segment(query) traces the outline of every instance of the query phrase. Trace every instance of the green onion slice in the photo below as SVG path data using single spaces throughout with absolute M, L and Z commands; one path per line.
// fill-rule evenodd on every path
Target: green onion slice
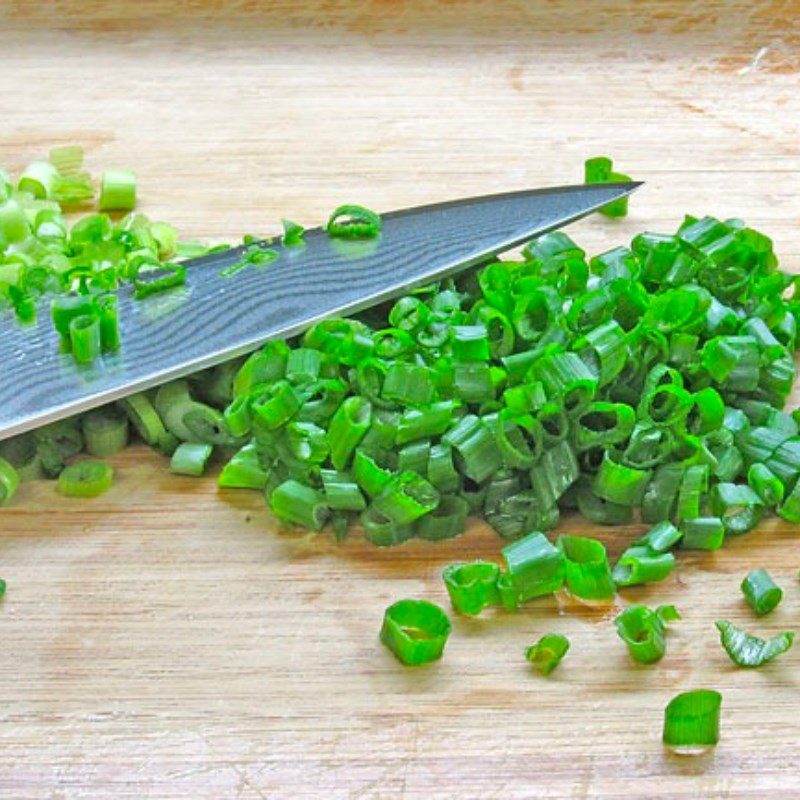
M 378 214 L 359 205 L 347 204 L 338 207 L 330 216 L 326 226 L 329 235 L 336 238 L 354 239 L 375 238 L 381 231 L 381 220 Z
M 723 647 L 730 658 L 736 665 L 750 668 L 762 666 L 790 649 L 793 645 L 794 633 L 790 632 L 779 633 L 767 640 L 763 640 L 744 631 L 727 620 L 718 620 L 715 624 L 720 633 L 720 640 Z
M 65 496 L 89 498 L 97 496 L 104 493 L 110 489 L 113 482 L 114 472 L 111 466 L 104 462 L 95 460 L 83 460 L 70 465 L 63 469 L 58 477 L 58 491 Z
M 498 565 L 491 562 L 478 562 L 454 564 L 446 567 L 442 574 L 444 583 L 454 609 L 458 612 L 467 615 L 473 616 L 478 614 L 487 607 L 500 604 L 500 599 L 497 584 L 500 573 Z
M 526 649 L 525 654 L 526 659 L 531 663 L 540 674 L 547 676 L 559 665 L 569 649 L 570 645 L 569 640 L 561 634 L 547 634 L 539 639 L 534 645 Z
M 402 663 L 409 666 L 417 666 L 440 659 L 451 630 L 451 623 L 442 609 L 430 602 L 419 600 L 405 599 L 395 603 L 386 609 L 380 634 L 380 640 L 396 657 Z
M 741 589 L 748 604 L 757 615 L 761 616 L 773 611 L 781 601 L 784 593 L 775 583 L 767 571 L 763 569 L 757 569 L 750 572 L 742 581 Z
M 663 734 L 663 743 L 678 754 L 695 754 L 717 744 L 719 740 L 719 720 L 722 698 L 719 692 L 711 690 L 694 690 L 677 695 L 667 705 L 665 711 Z

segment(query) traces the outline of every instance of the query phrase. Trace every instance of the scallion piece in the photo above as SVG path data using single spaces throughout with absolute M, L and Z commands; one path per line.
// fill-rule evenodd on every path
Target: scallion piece
M 258 448 L 253 442 L 244 446 L 226 463 L 218 477 L 218 485 L 223 488 L 239 488 L 259 490 L 264 490 L 269 479 L 269 473 L 261 464 L 258 453 Z
M 454 413 L 459 405 L 457 401 L 449 400 L 435 403 L 421 409 L 413 408 L 409 409 L 403 413 L 397 424 L 396 442 L 399 446 L 416 440 L 443 434 L 451 425 Z
M 594 492 L 600 497 L 610 502 L 628 506 L 637 506 L 640 502 L 651 476 L 651 472 L 626 466 L 617 462 L 607 451 L 605 456 L 595 479 L 593 486 Z
M 763 569 L 757 569 L 750 572 L 742 581 L 741 589 L 748 604 L 757 615 L 761 616 L 767 614 L 776 608 L 783 596 L 783 592 L 775 583 L 767 571 Z
M 328 507 L 334 510 L 347 511 L 363 511 L 366 507 L 365 500 L 358 485 L 349 474 L 339 472 L 335 470 L 322 469 L 320 473 L 324 490 L 325 501 Z
M 207 463 L 213 452 L 213 446 L 209 444 L 182 443 L 175 449 L 170 462 L 170 471 L 176 474 L 199 477 L 204 474 Z
M 608 561 L 606 550 L 603 544 L 597 540 L 584 537 L 564 535 L 557 540 L 557 546 L 564 555 L 565 565 L 565 584 L 570 593 L 579 598 L 592 601 L 610 600 L 615 594 L 615 584 Z
M 132 395 L 119 401 L 119 405 L 127 416 L 131 424 L 142 439 L 151 446 L 157 446 L 165 437 L 167 432 L 159 415 L 149 398 L 145 393 Z
M 136 178 L 133 171 L 125 169 L 106 170 L 102 175 L 98 208 L 102 211 L 129 211 L 136 207 Z
M 507 570 L 508 589 L 513 592 L 517 605 L 530 599 L 555 592 L 563 585 L 566 573 L 565 557 L 563 551 L 551 544 L 545 535 L 539 532 L 535 532 L 506 546 L 502 551 Z
M 395 603 L 386 609 L 380 634 L 380 640 L 404 665 L 416 666 L 431 662 L 440 658 L 451 630 L 451 623 L 442 609 L 428 601 L 406 599 Z
M 612 573 L 613 579 L 618 587 L 625 587 L 660 582 L 671 574 L 675 565 L 675 556 L 670 552 L 659 552 L 647 546 L 641 545 L 634 545 L 625 550 L 617 561 Z
M 764 504 L 759 495 L 747 485 L 738 485 L 730 483 L 718 483 L 711 492 L 711 508 L 722 519 L 726 532 L 733 535 L 741 534 L 750 530 L 756 526 L 764 511 Z
M 793 646 L 794 633 L 790 632 L 779 633 L 768 640 L 764 640 L 747 633 L 727 620 L 718 620 L 715 624 L 720 633 L 721 644 L 730 658 L 736 665 L 749 668 L 762 666 L 789 650 Z
M 20 477 L 14 466 L 5 459 L 0 456 L 0 507 L 7 505 L 14 496 L 19 486 L 20 481 Z
M 304 243 L 303 239 L 305 228 L 301 225 L 288 219 L 282 219 L 283 231 L 282 242 L 285 247 L 293 247 Z
M 58 476 L 58 491 L 65 496 L 87 498 L 97 496 L 106 492 L 112 487 L 114 472 L 111 466 L 104 462 L 93 460 L 83 460 L 70 465 L 63 469 Z
M 369 506 L 360 516 L 365 538 L 374 545 L 381 547 L 387 547 L 399 545 L 413 537 L 414 533 L 412 525 L 408 524 L 399 524 L 385 516 L 373 506 Z
M 532 646 L 526 649 L 525 654 L 526 659 L 531 663 L 540 674 L 547 676 L 558 666 L 570 648 L 569 640 L 561 634 L 549 634 L 542 637 Z
M 442 574 L 444 583 L 454 609 L 460 613 L 471 616 L 477 615 L 488 606 L 498 605 L 500 600 L 497 582 L 501 571 L 496 563 L 476 561 L 477 562 L 456 564 L 446 567 Z
M 362 206 L 350 204 L 340 206 L 331 214 L 326 226 L 327 232 L 331 237 L 347 239 L 356 239 L 375 238 L 381 231 L 381 220 L 378 214 Z
M 93 314 L 74 317 L 69 324 L 70 349 L 76 361 L 80 364 L 91 364 L 102 352 L 101 328 L 99 318 Z
M 287 523 L 299 525 L 310 530 L 320 530 L 328 519 L 329 510 L 322 497 L 315 489 L 296 480 L 290 479 L 277 486 L 269 498 L 270 506 L 274 514 L 281 520 Z
M 114 455 L 122 450 L 127 446 L 129 438 L 129 427 L 128 418 L 120 411 L 112 407 L 107 407 L 88 412 L 81 420 L 83 436 L 86 450 L 90 455 L 102 458 L 106 458 Z
M 466 531 L 469 512 L 469 504 L 459 495 L 442 495 L 436 508 L 420 518 L 414 523 L 414 534 L 417 538 L 429 541 L 440 541 L 458 536 Z
M 401 525 L 409 524 L 437 508 L 441 497 L 439 491 L 426 480 L 414 472 L 406 471 L 391 478 L 382 491 L 373 501 L 374 509 L 396 524 Z
M 666 650 L 666 623 L 681 618 L 673 606 L 662 606 L 654 611 L 642 605 L 634 605 L 627 608 L 616 617 L 615 624 L 618 634 L 627 645 L 632 659 L 640 663 L 650 664 L 657 662 L 663 657 Z
M 143 261 L 136 264 L 130 274 L 130 280 L 134 287 L 134 296 L 137 300 L 146 298 L 158 293 L 183 285 L 187 274 L 186 267 L 180 264 L 155 263 Z
M 677 695 L 667 705 L 665 711 L 663 734 L 663 743 L 678 754 L 695 754 L 717 744 L 719 740 L 719 720 L 722 698 L 721 693 L 711 690 L 694 690 Z
M 605 156 L 598 156 L 585 160 L 585 182 L 589 184 L 619 182 L 630 182 L 630 177 L 624 174 L 613 171 L 613 163 L 611 159 Z M 624 196 L 602 207 L 599 211 L 609 217 L 626 217 L 628 210 L 628 197 Z
M 681 544 L 684 549 L 705 550 L 712 551 L 721 548 L 724 543 L 725 535 L 725 527 L 723 521 L 718 517 L 699 517 L 686 520 L 680 523 L 682 536 Z

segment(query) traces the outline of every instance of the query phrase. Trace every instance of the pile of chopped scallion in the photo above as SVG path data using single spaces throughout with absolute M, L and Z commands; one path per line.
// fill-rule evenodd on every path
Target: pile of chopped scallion
M 661 581 L 675 568 L 675 550 L 714 550 L 752 529 L 770 509 L 793 522 L 800 521 L 800 437 L 797 414 L 782 410 L 794 380 L 799 302 L 796 277 L 780 271 L 770 239 L 739 220 L 687 216 L 674 234 L 640 233 L 629 243 L 590 257 L 563 231 L 534 239 L 516 259 L 498 260 L 347 319 L 321 321 L 292 342 L 275 341 L 247 357 L 0 443 L 0 506 L 11 499 L 21 480 L 41 475 L 56 480 L 65 495 L 92 496 L 110 487 L 114 473 L 102 460 L 126 446 L 131 432 L 169 457 L 174 473 L 201 476 L 215 451 L 226 457 L 218 485 L 260 491 L 279 520 L 315 531 L 328 526 L 339 541 L 355 528 L 377 547 L 395 546 L 413 538 L 437 541 L 462 535 L 470 516 L 482 516 L 506 542 L 503 568 L 488 562 L 452 565 L 443 576 L 455 610 L 474 615 L 489 605 L 509 608 L 563 588 L 586 601 L 608 601 L 618 588 Z M 137 296 L 168 290 L 186 279 L 180 259 L 209 251 L 204 245 L 179 243 L 175 229 L 132 212 L 116 222 L 105 213 L 90 214 L 68 227 L 63 211 L 89 202 L 95 193 L 78 148 L 60 148 L 29 167 L 15 183 L 0 170 L 0 301 L 23 323 L 34 318 L 42 296 L 49 296 L 63 348 L 85 362 L 119 346 L 114 293 L 130 284 Z M 403 601 L 388 609 L 381 639 L 407 664 L 439 658 L 451 626 L 441 610 L 423 601 Z M 631 606 L 615 622 L 634 659 L 648 664 L 660 660 L 666 648 L 666 624 L 681 617 L 673 607 Z M 601 526 L 645 522 L 652 527 L 610 566 L 603 543 L 586 537 L 561 536 L 554 545 L 544 534 L 572 509 Z M 759 666 L 792 646 L 792 633 L 761 641 L 723 620 L 717 623 L 723 645 L 737 665 Z M 719 695 L 699 692 L 700 712 L 681 695 L 667 713 L 677 720 L 676 743 L 689 746 L 686 718 L 708 721 L 704 742 L 716 736 Z M 360 206 L 343 206 L 328 220 L 329 235 L 355 239 L 379 234 L 381 218 Z M 132 210 L 136 181 L 128 171 L 104 175 L 98 208 Z M 550 634 L 528 650 L 528 658 L 545 675 L 555 668 L 570 646 L 563 637 Z M 775 599 L 771 578 L 758 575 L 743 588 L 754 609 Z M 604 157 L 586 162 L 587 182 L 624 180 Z M 254 243 L 237 267 L 273 261 L 275 251 Z M 284 246 L 299 244 L 304 229 L 285 220 Z M 605 212 L 620 217 L 628 207 L 620 200 Z

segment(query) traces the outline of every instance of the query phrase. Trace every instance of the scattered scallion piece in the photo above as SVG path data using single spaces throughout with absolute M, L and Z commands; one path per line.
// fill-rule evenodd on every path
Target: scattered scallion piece
M 405 599 L 395 603 L 386 609 L 379 639 L 405 665 L 416 666 L 440 659 L 451 630 L 451 623 L 442 609 L 428 601 Z
M 504 547 L 502 553 L 507 568 L 506 579 L 501 585 L 505 585 L 509 593 L 513 594 L 516 605 L 530 599 L 555 592 L 563 585 L 566 572 L 565 557 L 563 551 L 551 544 L 545 535 L 537 531 Z
M 213 452 L 213 446 L 209 444 L 187 443 L 182 443 L 175 449 L 170 462 L 170 471 L 174 473 L 196 477 L 202 476 L 205 471 L 206 465 Z
M 741 589 L 748 604 L 757 615 L 761 616 L 767 614 L 776 608 L 783 596 L 782 590 L 776 585 L 767 571 L 763 569 L 757 569 L 750 572 L 742 581 Z
M 663 734 L 663 743 L 678 754 L 688 755 L 695 754 L 717 744 L 719 740 L 719 720 L 722 698 L 719 692 L 711 690 L 694 690 L 677 695 L 667 705 L 665 711 Z
M 740 667 L 758 667 L 774 659 L 792 647 L 795 633 L 785 632 L 776 635 L 767 640 L 760 639 L 742 630 L 727 620 L 719 620 L 715 624 L 720 633 L 721 644 L 732 661 Z
M 590 184 L 620 182 L 627 182 L 631 180 L 629 176 L 612 171 L 613 164 L 610 158 L 603 156 L 598 156 L 585 161 L 585 183 Z M 604 214 L 610 217 L 623 217 L 627 215 L 628 207 L 628 197 L 626 196 L 604 206 L 599 210 Z
M 303 235 L 306 230 L 303 226 L 289 219 L 282 220 L 283 226 L 283 236 L 281 240 L 285 247 L 295 247 L 303 242 Z
M 65 496 L 86 498 L 95 497 L 109 490 L 113 482 L 114 472 L 111 466 L 104 462 L 95 460 L 82 460 L 68 466 L 61 471 L 58 477 L 58 491 Z
M 106 458 L 114 455 L 122 450 L 127 446 L 129 439 L 129 422 L 124 413 L 110 406 L 91 411 L 83 416 L 81 422 L 85 448 L 87 453 L 95 457 Z
M 0 600 L 4 597 L 6 592 L 7 586 L 6 582 L 4 579 L 0 578 Z
M 446 567 L 442 574 L 443 580 L 454 609 L 460 613 L 472 616 L 479 614 L 482 610 L 488 606 L 498 605 L 500 601 L 497 584 L 500 573 L 498 565 L 491 562 L 478 562 L 455 564 Z
M 642 605 L 634 605 L 627 608 L 616 617 L 615 624 L 618 634 L 627 645 L 632 658 L 639 663 L 650 664 L 657 662 L 663 657 L 666 650 L 666 623 L 681 618 L 673 606 L 662 606 L 654 611 Z
M 331 214 L 326 226 L 328 233 L 331 237 L 347 239 L 356 239 L 373 238 L 378 235 L 381 229 L 381 220 L 378 214 L 362 206 L 350 204 L 340 206 Z
M 564 555 L 565 569 L 565 582 L 568 590 L 576 597 L 592 601 L 610 600 L 615 594 L 615 584 L 608 561 L 605 546 L 597 540 L 578 536 L 560 536 L 557 542 L 558 547 Z
M 101 184 L 98 207 L 102 211 L 130 211 L 136 207 L 136 178 L 133 171 L 125 169 L 106 170 L 101 177 Z
M 532 646 L 526 649 L 525 654 L 526 658 L 541 675 L 547 676 L 558 666 L 570 648 L 569 640 L 561 634 L 549 634 L 542 637 Z

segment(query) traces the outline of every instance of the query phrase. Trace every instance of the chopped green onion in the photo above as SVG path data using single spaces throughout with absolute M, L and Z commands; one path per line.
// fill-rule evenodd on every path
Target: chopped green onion
M 625 587 L 660 582 L 669 576 L 675 567 L 675 556 L 670 552 L 659 552 L 647 546 L 639 545 L 634 545 L 625 550 L 617 561 L 612 574 L 615 584 L 619 587 Z
M 195 400 L 190 396 L 188 381 L 178 380 L 160 387 L 156 393 L 154 401 L 155 408 L 162 420 L 167 431 L 181 441 L 217 445 L 226 445 L 231 443 L 231 437 L 222 414 L 216 409 Z
M 607 600 L 615 596 L 615 584 L 608 561 L 606 550 L 603 544 L 597 540 L 578 536 L 560 536 L 557 542 L 558 547 L 564 555 L 565 567 L 565 581 L 567 588 L 574 596 L 588 600 Z
M 711 551 L 719 549 L 723 545 L 725 537 L 725 527 L 723 521 L 718 517 L 699 517 L 681 522 L 682 544 L 683 549 L 706 550 Z
M 329 510 L 322 497 L 316 490 L 293 479 L 290 479 L 280 484 L 272 493 L 269 499 L 271 509 L 279 519 L 290 524 L 296 524 L 311 530 L 320 530 L 326 522 L 329 515 Z
M 399 419 L 397 426 L 396 443 L 400 445 L 420 439 L 442 434 L 449 428 L 452 423 L 454 411 L 459 407 L 458 401 L 448 400 L 435 403 L 421 409 L 413 408 L 406 410 Z
M 442 654 L 452 626 L 444 611 L 436 605 L 426 601 L 406 599 L 395 603 L 386 609 L 380 634 L 380 640 L 404 665 L 417 666 L 439 659 Z
M 555 592 L 563 585 L 566 573 L 565 557 L 563 551 L 552 545 L 544 534 L 535 532 L 506 546 L 501 552 L 506 564 L 509 591 L 513 592 L 517 605 L 530 599 Z
M 106 492 L 112 487 L 114 472 L 111 466 L 101 461 L 89 460 L 83 460 L 75 463 L 63 469 L 58 477 L 58 491 L 65 496 L 86 498 L 97 496 Z
M 223 468 L 218 478 L 218 486 L 225 488 L 240 488 L 260 490 L 264 490 L 269 479 L 269 473 L 260 463 L 257 446 L 251 443 L 242 447 L 227 463 Z
M 585 180 L 586 184 L 629 182 L 631 177 L 621 173 L 614 172 L 612 160 L 604 155 L 585 160 Z M 599 211 L 607 216 L 615 218 L 628 216 L 628 196 L 624 196 L 605 205 Z
M 70 349 L 76 361 L 81 364 L 90 364 L 102 353 L 101 329 L 98 317 L 94 315 L 75 316 L 69 323 Z
M 482 610 L 488 606 L 498 605 L 500 601 L 497 584 L 500 573 L 499 565 L 489 562 L 478 562 L 455 564 L 446 567 L 442 574 L 443 580 L 454 609 L 460 613 L 472 616 L 479 614 Z
M 98 208 L 102 211 L 129 211 L 136 207 L 136 178 L 134 172 L 124 169 L 106 170 L 102 175 Z
M 325 500 L 328 507 L 335 510 L 350 511 L 363 511 L 366 507 L 366 502 L 357 483 L 353 480 L 349 474 L 331 470 L 324 469 L 320 472 L 323 484 Z
M 757 615 L 762 616 L 772 611 L 780 602 L 783 596 L 782 590 L 776 585 L 767 571 L 763 569 L 758 569 L 750 572 L 742 581 L 741 588 L 747 602 Z
M 399 545 L 413 537 L 414 533 L 413 527 L 408 524 L 399 524 L 385 516 L 373 506 L 369 506 L 361 515 L 360 519 L 364 532 L 365 538 L 373 544 L 380 547 L 386 547 Z
M 726 532 L 735 535 L 741 534 L 754 528 L 757 524 L 764 510 L 764 505 L 759 495 L 748 486 L 729 483 L 719 483 L 713 489 L 711 495 L 711 508 L 722 519 Z
M 681 618 L 673 606 L 661 606 L 655 612 L 643 605 L 634 605 L 627 608 L 616 617 L 615 624 L 618 634 L 627 645 L 632 658 L 639 663 L 650 664 L 660 661 L 666 650 L 666 623 Z
M 667 705 L 665 711 L 663 734 L 663 741 L 665 745 L 680 754 L 694 754 L 719 743 L 719 719 L 722 697 L 718 692 L 711 690 L 695 690 L 676 695 Z
M 429 541 L 439 541 L 456 537 L 465 532 L 470 508 L 466 500 L 456 495 L 442 495 L 436 508 L 420 518 L 414 523 L 414 533 L 417 538 Z
M 339 206 L 330 216 L 326 226 L 329 235 L 336 238 L 353 239 L 373 238 L 379 234 L 381 229 L 381 220 L 378 214 L 361 206 L 352 204 Z
M 579 450 L 584 450 L 599 446 L 606 446 L 626 441 L 630 436 L 634 428 L 636 417 L 634 409 L 627 405 L 621 403 L 593 402 L 576 418 L 576 444 Z
M 473 481 L 479 483 L 487 479 L 502 466 L 503 457 L 495 435 L 482 419 L 472 414 L 463 417 L 442 437 L 442 441 L 453 448 L 457 455 L 461 472 Z
M 776 635 L 767 640 L 761 639 L 745 632 L 727 620 L 719 620 L 715 624 L 720 633 L 721 644 L 732 661 L 740 667 L 758 667 L 771 661 L 791 648 L 793 644 L 794 636 L 793 632 L 784 632 Z
M 170 471 L 177 474 L 198 477 L 204 474 L 207 463 L 213 452 L 213 446 L 209 444 L 182 443 L 175 449 L 170 462 Z
M 541 675 L 547 676 L 558 666 L 568 651 L 570 646 L 569 640 L 561 634 L 549 634 L 540 638 L 536 644 L 526 649 L 525 654 L 526 659 L 532 664 Z
M 291 247 L 303 244 L 303 237 L 305 232 L 305 228 L 299 224 L 288 219 L 283 219 L 282 222 L 284 232 L 282 238 L 283 245 L 287 247 Z
M 142 439 L 151 446 L 157 446 L 165 437 L 167 432 L 161 419 L 146 393 L 132 395 L 119 401 L 119 405 L 127 416 L 131 424 Z
M 134 287 L 134 297 L 138 300 L 184 284 L 187 274 L 186 267 L 179 264 L 167 264 L 140 262 L 131 270 L 130 279 Z
M 129 438 L 129 428 L 128 419 L 125 414 L 113 407 L 105 407 L 88 412 L 81 420 L 82 430 L 86 452 L 97 457 L 104 458 L 112 456 L 124 449 L 127 445 Z
M 610 502 L 628 506 L 634 506 L 640 503 L 645 490 L 651 476 L 651 472 L 626 466 L 617 462 L 606 451 L 606 453 L 593 485 L 594 492 L 600 497 Z
M 13 465 L 0 456 L 0 507 L 7 505 L 14 496 L 18 488 L 20 481 L 20 476 Z
M 411 471 L 405 471 L 391 478 L 382 491 L 373 501 L 374 509 L 397 525 L 404 525 L 412 522 L 436 509 L 440 500 L 440 494 L 428 481 Z

